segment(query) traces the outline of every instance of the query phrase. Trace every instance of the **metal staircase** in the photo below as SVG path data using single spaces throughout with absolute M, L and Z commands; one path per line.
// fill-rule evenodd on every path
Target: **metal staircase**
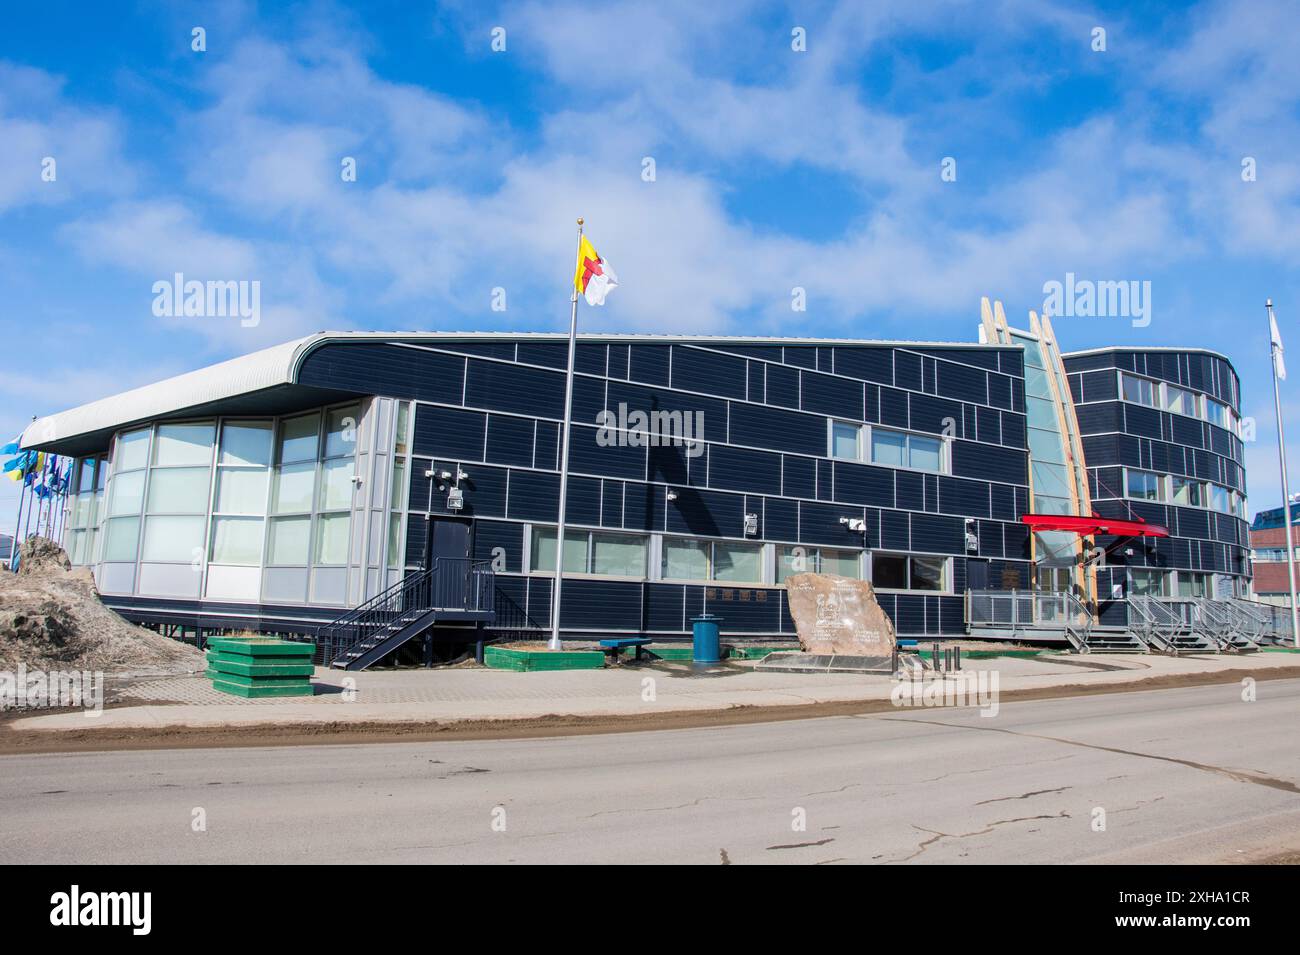
M 1197 614 L 1195 604 L 1190 600 L 1160 598 L 1149 595 L 1130 594 L 1127 600 L 1129 612 L 1129 630 L 1152 648 L 1173 655 L 1183 652 L 1218 652 L 1221 643 L 1204 630 L 1202 620 Z
M 1213 600 L 1206 598 L 1190 598 L 1197 612 L 1199 625 L 1218 644 L 1220 651 L 1233 652 L 1253 652 L 1259 649 L 1259 643 L 1251 637 L 1256 627 L 1256 622 L 1242 610 L 1234 605 L 1232 600 Z
M 494 619 L 495 578 L 489 562 L 460 558 L 437 558 L 431 567 L 408 575 L 384 591 L 330 623 L 317 629 L 316 640 L 320 662 L 340 669 L 359 670 L 369 667 L 410 641 L 427 633 L 435 624 L 448 622 L 486 624 Z

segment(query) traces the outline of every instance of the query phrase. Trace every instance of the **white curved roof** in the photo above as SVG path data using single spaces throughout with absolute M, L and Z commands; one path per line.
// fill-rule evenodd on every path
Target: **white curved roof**
M 24 430 L 20 443 L 22 448 L 39 447 L 80 435 L 119 428 L 131 423 L 175 413 L 179 409 L 194 407 L 279 385 L 292 384 L 299 352 L 321 336 L 317 335 L 288 342 L 115 395 L 35 420 Z

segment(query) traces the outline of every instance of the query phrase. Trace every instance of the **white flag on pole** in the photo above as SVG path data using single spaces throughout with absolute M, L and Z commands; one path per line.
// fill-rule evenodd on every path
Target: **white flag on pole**
M 1275 318 L 1270 310 L 1269 318 L 1275 371 L 1279 380 L 1286 380 L 1286 372 L 1283 353 L 1283 345 Z

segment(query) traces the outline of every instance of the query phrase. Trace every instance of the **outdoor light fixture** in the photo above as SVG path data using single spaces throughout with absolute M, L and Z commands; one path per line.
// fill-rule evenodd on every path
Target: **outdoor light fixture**
M 670 488 L 666 492 L 666 501 L 675 501 L 678 497 L 677 492 Z
M 979 554 L 979 543 L 976 520 L 968 517 L 965 521 L 965 546 L 968 554 Z
M 448 490 L 447 503 L 447 509 L 453 511 L 459 511 L 463 509 L 464 505 L 463 491 L 457 487 L 453 487 Z
M 758 515 L 755 513 L 746 513 L 744 516 L 744 532 L 746 536 L 753 536 L 758 534 Z
M 841 517 L 839 523 L 848 527 L 849 531 L 856 532 L 865 533 L 866 529 L 866 523 L 864 519 L 857 518 Z

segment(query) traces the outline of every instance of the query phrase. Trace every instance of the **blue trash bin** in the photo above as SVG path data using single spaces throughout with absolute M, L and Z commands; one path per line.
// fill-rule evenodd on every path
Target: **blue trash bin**
M 693 663 L 720 663 L 720 625 L 722 618 L 706 613 L 691 619 L 693 626 Z

